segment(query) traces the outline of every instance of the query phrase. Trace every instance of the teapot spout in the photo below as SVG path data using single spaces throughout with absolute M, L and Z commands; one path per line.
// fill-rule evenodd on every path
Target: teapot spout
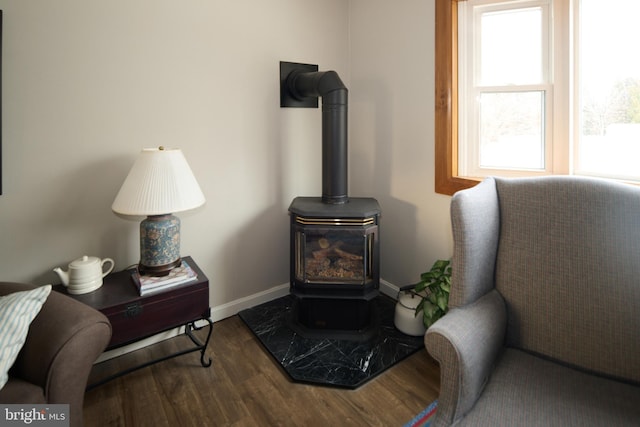
M 59 277 L 61 281 L 64 286 L 68 286 L 69 284 L 69 276 L 68 272 L 63 271 L 61 268 L 58 267 L 53 269 L 53 270 Z

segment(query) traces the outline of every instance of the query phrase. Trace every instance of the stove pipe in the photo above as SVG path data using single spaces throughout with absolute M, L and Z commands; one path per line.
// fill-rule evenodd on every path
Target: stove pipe
M 335 71 L 313 72 L 303 72 L 294 70 L 288 75 L 286 83 L 291 96 L 299 100 L 310 97 L 322 97 L 322 202 L 329 204 L 342 204 L 348 202 L 347 181 L 347 120 L 348 90 Z

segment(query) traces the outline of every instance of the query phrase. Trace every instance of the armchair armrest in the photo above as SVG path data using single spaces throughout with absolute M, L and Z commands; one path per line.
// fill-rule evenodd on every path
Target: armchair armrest
M 425 338 L 425 345 L 428 351 L 440 364 L 441 374 L 440 396 L 434 425 L 449 425 L 465 415 L 473 406 L 481 393 L 494 365 L 496 358 L 503 347 L 506 325 L 506 306 L 498 291 L 493 290 L 471 304 L 453 309 L 428 329 Z
M 111 336 L 111 325 L 107 318 L 100 312 L 65 295 L 52 291 L 40 312 L 31 323 L 26 341 L 12 369 L 11 374 L 42 388 L 48 403 L 70 403 L 71 425 L 82 425 L 82 409 L 85 387 L 93 364 L 109 343 Z M 0 294 L 33 289 L 33 285 L 3 283 L 0 287 Z

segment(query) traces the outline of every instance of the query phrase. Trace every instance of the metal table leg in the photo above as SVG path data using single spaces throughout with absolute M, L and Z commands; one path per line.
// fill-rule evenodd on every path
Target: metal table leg
M 139 365 L 125 369 L 98 381 L 87 386 L 86 391 L 91 390 L 112 380 L 160 362 L 176 357 L 197 351 L 201 352 L 200 362 L 203 367 L 207 367 L 211 366 L 212 362 L 211 358 L 205 359 L 205 353 L 212 334 L 213 324 L 210 318 L 203 318 L 207 321 L 209 328 L 205 342 L 203 344 L 193 333 L 193 331 L 197 331 L 208 325 L 197 327 L 194 322 L 190 322 L 184 325 L 185 330 L 184 334 L 189 337 L 196 346 L 183 350 L 155 359 L 149 361 Z

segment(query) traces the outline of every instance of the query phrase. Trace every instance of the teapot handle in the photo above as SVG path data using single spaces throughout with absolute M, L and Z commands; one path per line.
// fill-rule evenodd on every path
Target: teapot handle
M 103 270 L 102 278 L 103 278 L 110 273 L 114 269 L 115 265 L 114 261 L 110 258 L 104 258 L 101 262 L 101 266 Z M 109 268 L 108 268 L 106 272 L 104 270 L 104 264 L 106 263 L 108 262 L 111 264 Z

